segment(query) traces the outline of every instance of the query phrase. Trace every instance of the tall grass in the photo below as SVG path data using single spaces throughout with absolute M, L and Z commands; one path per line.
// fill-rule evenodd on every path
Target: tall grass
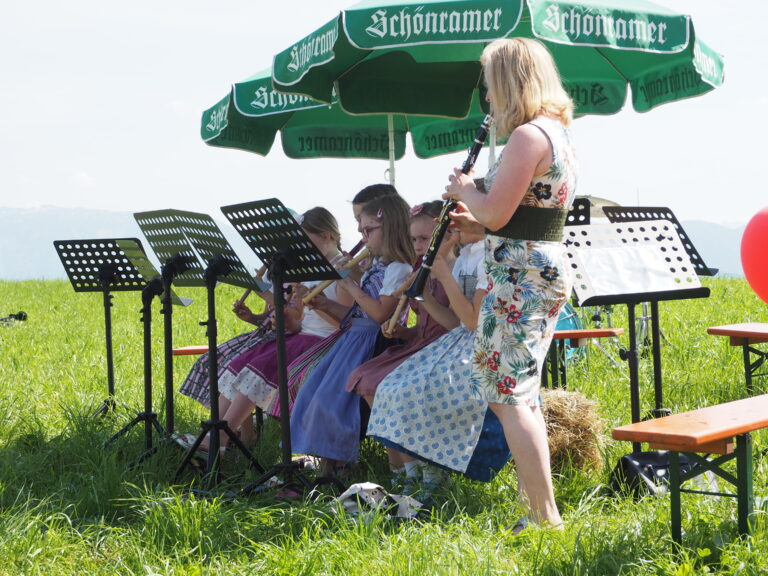
M 0 574 L 473 574 L 755 574 L 768 573 L 765 514 L 759 510 L 752 540 L 737 539 L 734 502 L 729 499 L 683 496 L 684 550 L 675 552 L 670 538 L 668 500 L 610 495 L 605 487 L 612 467 L 631 446 L 610 440 L 611 427 L 630 421 L 628 368 L 618 354 L 627 337 L 590 346 L 587 358 L 569 367 L 568 386 L 596 400 L 603 424 L 604 465 L 588 470 L 563 469 L 556 472 L 556 495 L 567 524 L 563 533 L 535 528 L 513 538 L 506 530 L 517 518 L 515 473 L 511 466 L 488 485 L 457 477 L 439 494 L 432 515 L 416 522 L 394 522 L 381 515 L 354 523 L 325 502 L 286 502 L 268 492 L 235 498 L 196 496 L 185 488 L 202 485 L 195 468 L 184 469 L 179 481 L 173 479 L 183 454 L 169 443 L 137 467 L 128 467 L 143 451 L 143 424 L 105 448 L 104 442 L 143 408 L 143 358 L 139 292 L 114 293 L 111 307 L 117 408 L 102 418 L 92 416 L 107 394 L 103 307 L 100 293 L 74 293 L 67 282 L 0 282 L 0 315 L 25 310 L 29 320 L 0 328 L 0 414 Z M 710 279 L 711 298 L 661 303 L 664 404 L 674 412 L 745 397 L 742 355 L 723 338 L 705 335 L 708 326 L 746 321 L 768 321 L 768 312 L 742 279 Z M 188 288 L 181 294 L 197 299 L 190 308 L 174 310 L 174 345 L 205 343 L 205 292 Z M 155 409 L 164 421 L 162 316 L 156 301 L 153 310 L 153 366 Z M 367 441 L 354 479 L 387 484 L 385 457 L 380 447 Z M 240 291 L 224 285 L 216 289 L 220 341 L 243 329 L 228 309 Z M 256 476 L 238 456 L 223 463 L 224 478 L 214 491 L 237 491 Z M 189 400 L 176 394 L 176 428 L 195 432 L 207 412 Z M 256 455 L 267 466 L 279 460 L 279 428 L 269 420 Z M 768 473 L 760 454 L 766 443 L 764 433 L 756 434 L 755 493 L 765 496 Z M 648 358 L 641 359 L 641 406 L 653 407 L 652 367 Z M 173 365 L 177 388 L 194 359 L 180 356 Z M 612 325 L 626 328 L 626 307 L 614 307 Z M 755 387 L 765 392 L 767 378 L 759 378 Z

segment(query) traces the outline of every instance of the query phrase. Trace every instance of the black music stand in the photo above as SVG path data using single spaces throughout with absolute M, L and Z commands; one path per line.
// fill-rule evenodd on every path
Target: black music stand
M 603 206 L 602 209 L 611 223 L 621 223 L 654 220 L 667 220 L 671 222 L 698 276 L 715 276 L 718 272 L 718 268 L 711 268 L 706 265 L 685 231 L 671 210 L 665 207 L 637 207 Z
M 75 292 L 102 292 L 105 323 L 105 331 L 108 395 L 93 415 L 103 415 L 114 408 L 115 400 L 114 370 L 112 340 L 111 312 L 112 302 L 111 291 L 135 291 L 142 290 L 146 281 L 132 264 L 118 244 L 118 239 L 87 239 L 83 240 L 55 240 L 53 244 L 63 265 Z M 139 243 L 138 239 L 132 238 L 127 240 Z
M 678 220 L 670 209 L 665 207 L 637 207 L 603 206 L 602 209 L 610 223 L 634 222 L 665 219 L 671 222 L 680 239 L 693 267 L 698 276 L 716 276 L 719 269 L 708 267 Z M 658 316 L 658 311 L 652 308 L 658 303 L 650 302 L 652 313 L 648 314 L 647 303 L 643 302 L 643 312 L 640 318 L 638 340 L 646 347 L 658 341 L 658 337 L 664 338 L 663 332 L 659 331 L 652 338 L 648 330 L 648 320 L 651 320 L 653 331 L 653 319 Z
M 219 414 L 219 406 L 217 340 L 217 326 L 215 304 L 215 288 L 218 281 L 262 292 L 269 286 L 254 279 L 248 272 L 212 218 L 206 214 L 177 210 L 162 210 L 135 216 L 146 223 L 153 223 L 159 227 L 155 231 L 163 229 L 179 237 L 183 236 L 206 263 L 203 273 L 203 281 L 207 291 L 207 301 L 208 319 L 200 324 L 207 327 L 210 395 L 210 419 L 201 423 L 201 432 L 187 452 L 176 473 L 177 479 L 195 455 L 205 436 L 210 434 L 206 472 L 206 487 L 219 480 L 219 432 L 224 431 L 232 443 L 248 460 L 250 464 L 260 472 L 264 471 L 263 467 Z
M 319 251 L 284 205 L 277 198 L 243 204 L 224 206 L 221 210 L 248 245 L 269 268 L 273 286 L 282 287 L 285 283 L 318 280 L 341 279 L 341 275 Z M 292 460 L 285 340 L 284 305 L 281 293 L 274 298 L 278 368 L 278 395 L 281 418 L 281 461 L 241 490 L 241 494 L 247 495 L 262 486 L 273 477 L 281 478 L 284 486 L 295 486 L 301 489 L 311 489 L 324 481 L 309 482 L 300 471 L 302 465 Z
M 175 431 L 174 414 L 173 351 L 173 304 L 180 303 L 187 305 L 190 301 L 180 302 L 175 299 L 172 286 L 185 287 L 204 287 L 203 269 L 197 255 L 174 218 L 167 216 L 165 211 L 133 213 L 136 221 L 161 264 L 162 293 L 160 297 L 162 305 L 161 312 L 163 316 L 164 344 L 165 429 L 169 435 Z
M 669 414 L 669 409 L 663 408 L 660 347 L 659 342 L 658 301 L 708 297 L 710 290 L 702 286 L 672 222 L 665 220 L 652 221 L 574 226 L 565 228 L 565 241 L 574 279 L 575 297 L 579 306 L 626 304 L 628 308 L 629 348 L 621 356 L 629 364 L 631 408 L 632 423 L 640 421 L 640 408 L 637 340 L 635 321 L 635 304 L 650 302 L 652 307 L 654 386 L 655 407 L 651 412 L 652 418 Z M 634 451 L 639 451 L 640 447 L 637 443 L 633 445 Z
M 143 355 L 144 359 L 144 411 L 139 413 L 126 425 L 106 442 L 107 445 L 122 436 L 132 427 L 141 422 L 145 422 L 145 452 L 134 462 L 129 463 L 129 468 L 145 460 L 157 451 L 157 446 L 153 446 L 152 435 L 153 426 L 162 438 L 167 438 L 168 433 L 160 424 L 156 413 L 152 411 L 152 361 L 151 326 L 151 305 L 155 296 L 161 296 L 164 290 L 162 278 L 148 258 L 140 242 L 132 240 L 118 240 L 117 244 L 145 280 L 149 279 L 142 290 Z M 170 289 L 170 296 L 174 305 L 181 305 L 185 306 L 191 303 L 190 299 L 180 298 Z

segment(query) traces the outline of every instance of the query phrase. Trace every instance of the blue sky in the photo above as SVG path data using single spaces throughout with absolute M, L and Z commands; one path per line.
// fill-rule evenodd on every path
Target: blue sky
M 321 203 L 337 214 L 345 231 L 353 229 L 349 201 L 362 186 L 385 179 L 386 162 L 354 160 L 290 160 L 283 157 L 277 144 L 267 158 L 239 151 L 207 147 L 199 138 L 199 114 L 225 94 L 230 84 L 270 65 L 272 56 L 332 17 L 349 3 L 309 0 L 270 3 L 253 0 L 170 0 L 118 3 L 101 0 L 4 0 L 0 34 L 1 108 L 4 112 L 0 134 L 0 206 L 25 207 L 44 205 L 97 208 L 134 212 L 164 208 L 180 208 L 220 215 L 219 206 L 275 196 L 297 211 Z M 700 98 L 667 105 L 642 115 L 630 110 L 611 117 L 579 119 L 575 131 L 582 171 L 579 193 L 608 198 L 626 205 L 667 206 L 682 220 L 705 220 L 725 224 L 743 224 L 768 202 L 759 173 L 749 168 L 762 165 L 766 127 L 766 50 L 756 50 L 768 17 L 768 3 L 755 0 L 733 3 L 711 0 L 666 0 L 664 6 L 692 15 L 697 34 L 726 58 L 725 86 Z M 411 203 L 438 198 L 450 169 L 462 162 L 464 154 L 423 161 L 410 155 L 397 164 L 397 186 Z M 481 155 L 477 172 L 482 175 L 487 164 Z

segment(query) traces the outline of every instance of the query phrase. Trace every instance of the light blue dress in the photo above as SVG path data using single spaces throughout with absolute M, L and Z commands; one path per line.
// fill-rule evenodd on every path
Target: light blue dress
M 462 325 L 452 330 L 406 360 L 384 379 L 377 390 L 367 434 L 383 444 L 449 470 L 461 473 L 472 479 L 488 481 L 506 464 L 510 456 L 500 423 L 485 402 L 474 398 L 470 385 L 475 334 Z M 452 271 L 467 298 L 473 298 L 475 289 L 485 289 L 483 269 L 483 242 L 478 242 L 463 249 Z

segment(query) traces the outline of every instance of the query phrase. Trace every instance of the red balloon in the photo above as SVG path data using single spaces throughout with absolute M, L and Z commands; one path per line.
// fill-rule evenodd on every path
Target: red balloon
M 746 226 L 741 243 L 741 258 L 742 266 L 746 279 L 753 290 L 764 302 L 768 303 L 768 206 L 756 213 Z

